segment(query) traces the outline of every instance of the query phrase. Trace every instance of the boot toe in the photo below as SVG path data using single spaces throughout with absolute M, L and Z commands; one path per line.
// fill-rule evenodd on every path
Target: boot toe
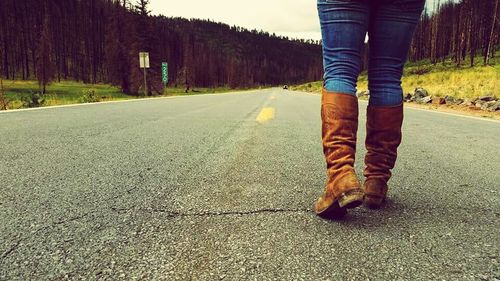
M 362 205 L 364 196 L 363 192 L 361 188 L 355 188 L 341 194 L 335 197 L 330 195 L 326 191 L 323 196 L 318 199 L 314 206 L 314 210 L 317 215 L 323 218 L 330 218 L 334 219 L 344 217 L 347 213 L 347 209 L 352 209 Z
M 321 205 L 322 198 L 321 198 L 315 203 L 314 208 L 314 210 L 317 215 L 322 218 L 327 219 L 339 219 L 343 217 L 347 214 L 347 212 L 346 208 L 343 208 L 339 206 L 338 201 L 335 201 L 331 204 L 325 207 Z

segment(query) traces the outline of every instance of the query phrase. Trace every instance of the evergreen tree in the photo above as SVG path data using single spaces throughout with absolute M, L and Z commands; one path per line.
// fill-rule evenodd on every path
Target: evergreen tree
M 46 93 L 46 86 L 52 82 L 54 77 L 54 72 L 55 66 L 52 57 L 52 40 L 49 28 L 49 19 L 48 15 L 46 15 L 40 37 L 38 51 L 36 66 L 37 77 L 42 95 Z
M 131 70 L 132 66 L 129 54 L 130 50 L 130 39 L 126 33 L 127 29 L 129 25 L 127 17 L 127 12 L 125 8 L 121 6 L 121 3 L 117 2 L 112 6 L 114 7 L 106 31 L 105 43 L 106 61 L 106 66 L 108 74 L 108 81 L 121 87 L 122 91 L 127 94 L 132 94 L 131 75 Z

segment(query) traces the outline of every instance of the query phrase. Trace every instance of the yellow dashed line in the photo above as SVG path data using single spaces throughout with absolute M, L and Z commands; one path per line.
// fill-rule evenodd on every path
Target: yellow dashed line
M 272 119 L 274 119 L 275 115 L 275 109 L 271 107 L 266 107 L 262 109 L 260 113 L 256 119 L 256 121 L 260 123 L 264 123 Z

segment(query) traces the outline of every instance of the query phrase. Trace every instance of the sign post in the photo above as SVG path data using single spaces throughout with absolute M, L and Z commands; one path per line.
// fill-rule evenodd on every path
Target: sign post
M 162 79 L 165 89 L 167 86 L 169 78 L 168 73 L 168 64 L 167 62 L 163 62 L 162 65 Z
M 139 53 L 140 63 L 140 68 L 142 68 L 144 72 L 144 94 L 146 97 L 148 93 L 147 78 L 147 68 L 150 68 L 149 57 L 149 53 L 147 52 L 141 52 Z

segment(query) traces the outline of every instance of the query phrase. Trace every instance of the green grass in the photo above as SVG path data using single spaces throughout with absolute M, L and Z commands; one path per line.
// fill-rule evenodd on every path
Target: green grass
M 110 85 L 98 84 L 90 85 L 72 81 L 61 81 L 63 82 L 53 83 L 47 87 L 47 92 L 44 97 L 45 98 L 45 102 L 44 106 L 62 105 L 78 103 L 82 102 L 82 98 L 85 90 L 94 90 L 96 94 L 102 101 L 119 100 L 129 99 L 134 97 L 123 94 L 119 89 Z M 39 89 L 37 81 L 4 80 L 3 83 L 6 98 L 10 101 L 9 109 L 14 109 L 23 108 L 23 102 L 21 101 L 24 96 L 28 96 L 32 93 L 37 93 Z
M 142 98 L 141 96 L 132 96 L 122 93 L 120 89 L 111 85 L 103 84 L 85 84 L 73 81 L 63 81 L 50 84 L 47 88 L 47 92 L 44 97 L 45 101 L 44 106 L 48 106 L 74 104 L 83 102 L 84 93 L 92 89 L 100 101 L 112 101 Z M 28 96 L 32 93 L 37 93 L 39 89 L 37 81 L 3 80 L 4 90 L 6 98 L 10 101 L 8 109 L 17 109 L 25 107 L 22 101 L 23 97 Z M 163 96 L 173 96 L 201 94 L 222 93 L 230 92 L 235 90 L 226 87 L 212 88 L 194 88 L 195 92 L 191 91 L 186 94 L 184 88 L 168 87 Z
M 165 90 L 164 95 L 169 96 L 187 96 L 201 94 L 225 93 L 229 92 L 233 92 L 236 90 L 227 87 L 205 88 L 196 88 L 192 90 L 191 90 L 187 93 L 185 93 L 185 88 L 177 87 L 169 87 Z
M 473 98 L 488 94 L 492 94 L 500 98 L 500 58 L 493 59 L 490 66 L 483 66 L 482 61 L 479 56 L 474 67 L 470 67 L 469 65 L 458 67 L 450 61 L 433 65 L 428 62 L 424 62 L 409 64 L 405 67 L 404 74 L 402 81 L 402 86 L 405 93 L 413 92 L 415 88 L 420 87 L 424 88 L 428 91 L 430 95 L 437 97 L 452 96 L 458 98 Z M 319 92 L 322 86 L 322 82 L 318 81 L 292 87 L 293 90 L 312 92 Z M 367 73 L 365 72 L 360 75 L 358 82 L 358 90 L 364 90 L 368 89 L 368 80 Z M 416 74 L 417 72 L 424 73 L 420 75 Z

